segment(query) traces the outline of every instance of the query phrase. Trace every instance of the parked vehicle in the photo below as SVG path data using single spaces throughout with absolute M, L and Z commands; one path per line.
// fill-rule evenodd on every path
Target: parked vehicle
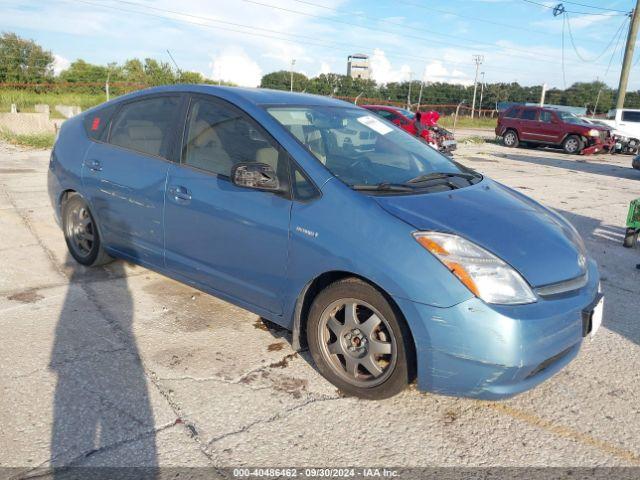
M 575 154 L 589 154 L 612 150 L 615 145 L 615 139 L 611 136 L 609 128 L 586 123 L 581 119 L 573 114 L 562 110 L 532 106 L 514 105 L 499 115 L 495 131 L 497 136 L 502 137 L 504 146 L 517 147 L 519 144 L 537 146 L 543 145 L 563 148 L 566 153 Z
M 48 180 L 50 198 L 71 255 L 82 265 L 99 266 L 116 257 L 137 263 L 240 306 L 293 331 L 293 347 L 306 342 L 319 371 L 345 393 L 370 398 L 384 398 L 400 391 L 417 376 L 419 389 L 493 400 L 523 392 L 555 374 L 576 356 L 585 336 L 596 331 L 603 315 L 597 264 L 589 257 L 578 233 L 564 218 L 527 197 L 453 161 L 366 110 L 335 99 L 277 91 L 198 85 L 157 87 L 125 95 L 64 122 L 51 155 Z M 361 150 L 335 140 L 347 130 L 365 134 L 372 144 Z
M 391 122 L 396 125 L 415 136 L 422 138 L 429 145 L 445 154 L 451 154 L 457 147 L 457 142 L 455 141 L 453 133 L 439 126 L 437 123 L 440 115 L 436 112 L 420 112 L 422 118 L 417 118 L 417 114 L 408 110 L 397 107 L 381 105 L 365 105 L 362 107 Z M 420 124 L 420 127 L 416 126 L 417 120 Z
M 640 145 L 640 109 L 613 109 L 608 112 L 606 119 L 599 119 L 599 121 L 607 125 L 614 130 L 620 131 L 620 137 L 626 137 L 628 143 L 635 148 L 627 153 L 635 154 L 639 153 L 638 148 Z M 625 143 L 623 138 L 622 143 Z

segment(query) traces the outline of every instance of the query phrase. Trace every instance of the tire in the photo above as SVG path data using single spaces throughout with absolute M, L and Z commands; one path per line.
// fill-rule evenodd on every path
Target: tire
M 635 170 L 636 169 L 640 170 L 640 156 L 637 156 L 633 158 L 632 162 L 632 166 Z
M 519 143 L 519 141 L 517 133 L 515 130 L 509 129 L 504 133 L 503 138 L 503 145 L 504 145 L 510 148 L 514 148 L 518 147 Z
M 74 195 L 67 200 L 63 205 L 62 210 L 62 220 L 64 237 L 71 256 L 79 263 L 86 266 L 99 266 L 111 262 L 113 259 L 104 250 L 102 246 L 97 225 L 93 216 L 87 204 L 82 197 L 78 195 Z
M 309 349 L 319 372 L 345 394 L 368 399 L 381 399 L 390 397 L 402 391 L 414 379 L 415 357 L 411 334 L 401 314 L 389 303 L 384 294 L 372 286 L 358 279 L 348 278 L 331 284 L 317 295 L 311 306 L 306 327 Z M 348 310 L 354 314 L 348 315 Z
M 633 248 L 637 243 L 640 232 L 632 228 L 627 228 L 624 239 L 623 246 L 627 248 Z
M 562 146 L 565 153 L 572 154 L 578 154 L 584 149 L 584 144 L 581 138 L 575 135 L 568 135 L 563 142 Z

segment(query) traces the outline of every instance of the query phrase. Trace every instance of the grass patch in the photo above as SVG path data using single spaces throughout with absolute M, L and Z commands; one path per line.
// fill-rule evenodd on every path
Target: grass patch
M 0 140 L 15 145 L 41 149 L 49 149 L 53 147 L 55 140 L 55 133 L 16 134 L 2 130 L 0 130 Z
M 459 143 L 464 144 L 483 144 L 487 141 L 484 137 L 476 135 L 473 135 L 459 140 Z
M 481 118 L 459 117 L 455 128 L 495 128 L 497 122 L 497 118 L 487 118 L 483 117 Z M 448 129 L 453 129 L 454 117 L 452 116 L 442 116 L 437 123 L 441 124 L 444 127 Z
M 55 105 L 77 105 L 81 107 L 83 111 L 106 101 L 105 94 L 78 93 L 68 92 L 43 92 L 41 93 L 16 89 L 0 89 L 0 112 L 9 112 L 12 104 L 16 104 L 20 112 L 34 112 L 34 108 L 36 104 L 47 104 L 49 105 L 52 118 L 59 114 L 54 110 Z

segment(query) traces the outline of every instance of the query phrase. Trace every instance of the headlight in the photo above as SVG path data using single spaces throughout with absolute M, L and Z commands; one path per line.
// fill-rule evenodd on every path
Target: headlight
M 520 274 L 502 260 L 479 246 L 457 235 L 434 232 L 417 232 L 413 235 L 419 243 L 437 258 L 475 295 L 488 303 L 495 304 L 521 304 L 532 303 L 536 301 L 536 297 L 529 286 Z
M 588 135 L 594 137 L 598 137 L 600 135 L 600 131 L 596 129 L 591 129 L 590 131 L 589 129 Z

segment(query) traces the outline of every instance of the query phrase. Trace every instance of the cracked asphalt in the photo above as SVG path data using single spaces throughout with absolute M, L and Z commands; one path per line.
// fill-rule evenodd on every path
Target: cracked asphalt
M 456 159 L 561 211 L 580 231 L 601 268 L 605 298 L 605 323 L 594 340 L 587 340 L 577 360 L 550 381 L 509 401 L 491 403 L 419 393 L 413 386 L 392 399 L 372 402 L 343 397 L 312 368 L 308 353 L 292 351 L 288 333 L 239 308 L 140 267 L 118 261 L 101 269 L 84 269 L 69 259 L 61 232 L 55 224 L 46 191 L 48 152 L 0 146 L 0 467 L 16 467 L 18 477 L 35 469 L 63 466 L 398 466 L 640 466 L 640 269 L 640 250 L 621 247 L 628 202 L 640 195 L 640 172 L 630 169 L 630 156 L 577 157 L 547 150 L 510 150 L 494 144 L 462 145 Z

